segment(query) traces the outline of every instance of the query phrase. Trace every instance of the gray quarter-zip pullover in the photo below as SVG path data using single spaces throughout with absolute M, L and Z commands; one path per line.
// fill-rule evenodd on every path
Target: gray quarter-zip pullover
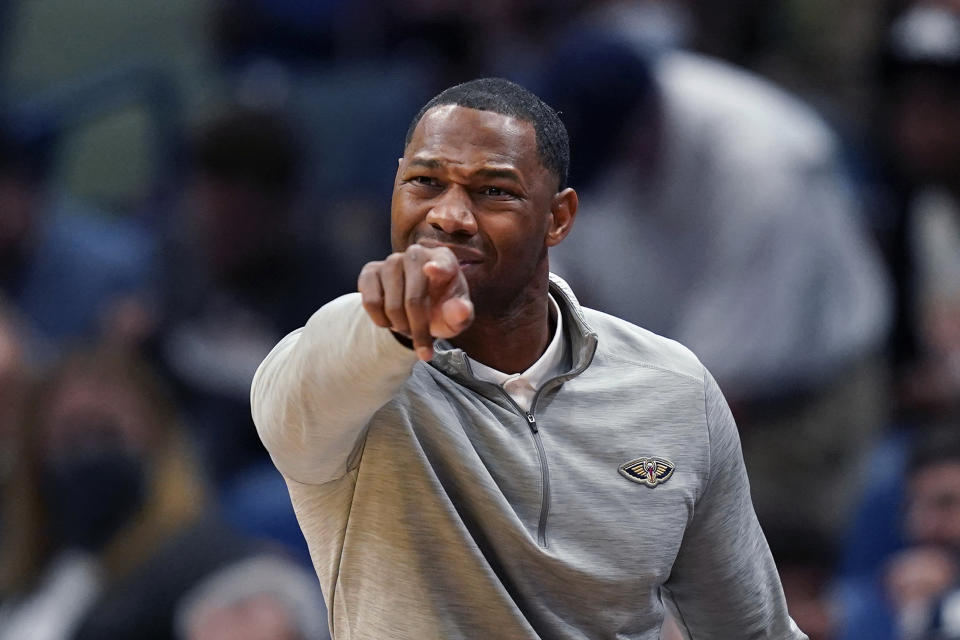
M 682 346 L 605 314 L 580 307 L 563 282 L 553 276 L 550 289 L 561 309 L 569 343 L 566 373 L 542 384 L 528 413 L 495 384 L 474 378 L 464 353 L 443 343 L 430 364 L 418 362 L 414 354 L 369 320 L 356 293 L 332 301 L 276 346 L 257 371 L 252 390 L 252 408 L 257 429 L 286 481 L 326 599 L 335 639 L 430 639 L 657 640 L 666 604 L 686 634 L 695 640 L 805 640 L 789 617 L 775 567 L 752 507 L 735 425 L 718 387 L 696 358 Z

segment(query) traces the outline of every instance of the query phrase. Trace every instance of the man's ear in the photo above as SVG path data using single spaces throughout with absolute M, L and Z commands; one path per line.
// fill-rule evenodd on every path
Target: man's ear
M 577 211 L 579 202 L 577 194 L 574 189 L 568 187 L 554 196 L 551 208 L 551 224 L 546 237 L 546 243 L 548 247 L 556 246 L 567 236 L 572 228 Z

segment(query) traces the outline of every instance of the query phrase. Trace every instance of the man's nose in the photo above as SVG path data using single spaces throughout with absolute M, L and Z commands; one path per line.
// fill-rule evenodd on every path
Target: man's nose
M 478 231 L 476 218 L 473 211 L 473 204 L 469 195 L 463 187 L 456 185 L 449 187 L 427 214 L 426 221 L 435 228 L 449 235 L 475 235 Z

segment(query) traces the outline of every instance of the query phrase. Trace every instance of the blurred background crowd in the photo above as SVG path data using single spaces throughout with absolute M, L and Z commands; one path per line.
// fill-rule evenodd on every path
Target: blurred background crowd
M 249 415 L 248 390 L 255 368 L 273 345 L 329 299 L 353 290 L 360 266 L 389 252 L 389 198 L 407 124 L 424 101 L 450 84 L 489 74 L 528 85 L 561 112 L 572 142 L 571 182 L 582 198 L 576 229 L 550 260 L 585 302 L 685 343 L 713 370 L 737 417 L 756 508 L 779 566 L 791 613 L 813 640 L 943 640 L 960 638 L 960 2 L 953 0 L 496 0 L 471 3 L 448 0 L 0 0 L 0 640 L 167 638 L 198 640 L 308 640 L 327 638 L 326 613 L 283 483 L 259 443 Z

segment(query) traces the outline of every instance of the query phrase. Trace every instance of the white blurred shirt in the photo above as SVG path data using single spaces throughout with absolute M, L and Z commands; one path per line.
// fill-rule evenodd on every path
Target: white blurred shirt
M 557 304 L 553 297 L 549 296 L 552 313 L 556 318 L 556 328 L 548 347 L 538 360 L 522 373 L 506 374 L 468 357 L 471 369 L 476 378 L 500 385 L 517 404 L 526 411 L 530 411 L 536 390 L 548 379 L 560 374 L 564 359 L 563 319 Z
M 592 192 L 583 193 L 576 226 L 564 243 L 551 251 L 551 266 L 578 291 L 583 303 L 677 340 L 693 350 L 731 396 L 754 398 L 782 390 L 813 385 L 880 346 L 891 320 L 888 284 L 879 259 L 860 226 L 858 202 L 839 165 L 835 138 L 819 118 L 794 98 L 765 81 L 726 64 L 682 51 L 663 54 L 653 69 L 662 96 L 664 117 L 661 162 L 655 177 L 644 183 L 626 167 L 615 167 Z

